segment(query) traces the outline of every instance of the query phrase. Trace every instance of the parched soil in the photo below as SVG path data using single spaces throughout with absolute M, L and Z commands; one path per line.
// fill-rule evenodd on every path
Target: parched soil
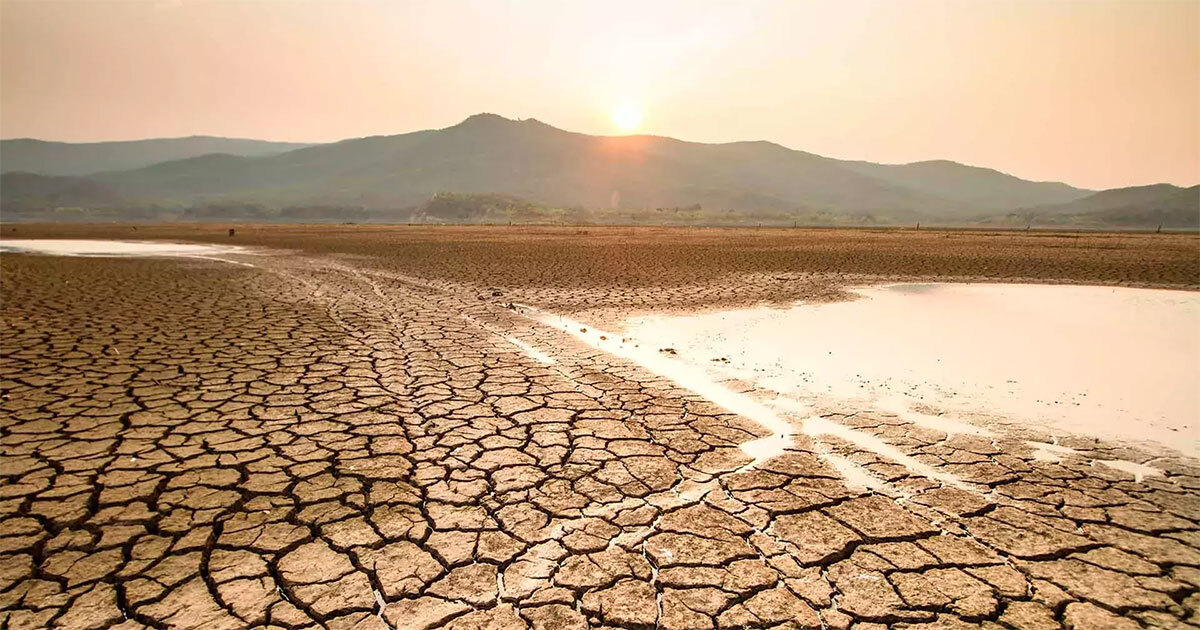
M 833 297 L 848 283 L 908 280 L 1039 282 L 1200 289 L 1200 234 L 1176 234 L 830 229 L 636 228 L 609 227 L 261 225 L 174 224 L 20 224 L 0 228 L 1 238 L 100 238 L 193 241 L 288 250 L 311 255 L 350 257 L 356 266 L 406 274 L 452 287 L 499 288 L 548 307 L 571 311 L 601 307 L 663 310 Z M 226 236 L 229 226 L 237 229 L 234 237 Z
M 825 418 L 843 429 L 819 440 L 800 435 L 790 450 L 753 468 L 738 445 L 764 435 L 762 428 L 667 380 L 524 317 L 512 302 L 583 313 L 835 297 L 848 283 L 894 278 L 1072 281 L 1195 289 L 1200 282 L 1200 240 L 1193 236 L 1013 234 L 835 231 L 300 227 L 241 226 L 231 240 L 220 226 L 18 226 L 16 237 L 179 239 L 282 248 L 292 253 L 229 257 L 255 266 L 186 259 L 92 259 L 0 254 L 0 628 L 405 628 L 500 629 L 655 628 L 1184 628 L 1200 623 L 1200 465 L 1187 457 L 1062 436 L 1077 452 L 1052 461 L 1025 442 L 1039 435 L 953 436 L 867 409 L 843 409 Z M 846 478 L 838 462 L 853 462 L 881 482 L 868 491 Z M 1103 463 L 1117 460 L 1145 463 L 1162 474 L 1142 476 Z M 889 457 L 861 446 L 872 439 L 887 444 Z M 510 338 L 546 353 L 534 357 Z

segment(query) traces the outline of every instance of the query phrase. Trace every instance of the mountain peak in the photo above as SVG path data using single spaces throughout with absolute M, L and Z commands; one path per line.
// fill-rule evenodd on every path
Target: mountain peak
M 508 124 L 518 122 L 493 113 L 484 112 L 471 115 L 456 125 L 456 127 L 471 126 L 475 126 Z
M 553 129 L 557 129 L 552 126 L 534 118 L 520 118 L 512 119 L 493 113 L 484 112 L 469 116 L 461 122 L 453 126 L 455 128 L 467 127 L 472 128 L 495 128 L 519 125 L 527 127 L 536 127 Z

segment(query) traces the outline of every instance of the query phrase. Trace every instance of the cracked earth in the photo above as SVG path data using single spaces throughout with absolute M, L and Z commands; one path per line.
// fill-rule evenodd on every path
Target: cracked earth
M 1200 625 L 1200 466 L 1192 459 L 1079 437 L 1060 437 L 1052 448 L 1029 444 L 1051 438 L 1017 431 L 987 436 L 947 433 L 864 408 L 822 411 L 823 431 L 797 431 L 784 452 L 757 462 L 740 447 L 770 432 L 678 383 L 539 322 L 512 301 L 553 307 L 552 291 L 493 289 L 363 266 L 345 257 L 289 254 L 237 258 L 253 268 L 206 260 L 60 258 L 4 254 L 0 352 L 0 628 L 302 628 L 487 629 L 944 628 L 1185 628 Z M 577 314 L 637 310 L 660 296 L 577 306 Z M 787 290 L 824 299 L 839 290 L 812 278 Z

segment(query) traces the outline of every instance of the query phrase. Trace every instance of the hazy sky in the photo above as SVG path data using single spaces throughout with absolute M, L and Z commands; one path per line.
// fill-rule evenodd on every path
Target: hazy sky
M 619 133 L 612 112 L 628 123 L 640 111 L 640 131 L 704 142 L 762 139 L 828 156 L 894 163 L 941 158 L 999 169 L 1019 176 L 1097 188 L 1161 182 L 1191 185 L 1200 181 L 1200 1 L 1106 0 L 1044 2 L 1005 0 L 830 2 L 627 1 L 409 2 L 398 0 L 199 0 L 111 1 L 1 0 L 0 16 L 0 136 L 87 141 L 201 134 L 320 142 L 449 126 L 473 113 L 488 111 L 514 118 L 534 117 L 564 129 L 597 134 Z

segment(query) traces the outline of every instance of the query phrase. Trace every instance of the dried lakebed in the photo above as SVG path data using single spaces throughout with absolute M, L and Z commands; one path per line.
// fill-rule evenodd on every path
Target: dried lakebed
M 1019 425 L 981 424 L 930 408 L 889 411 L 866 399 L 805 400 L 801 392 L 770 390 L 750 360 L 728 355 L 731 370 L 751 369 L 742 379 L 678 342 L 674 355 L 637 340 L 638 328 L 611 334 L 531 300 L 359 265 L 337 257 L 282 254 L 255 258 L 253 268 L 187 258 L 80 258 L 0 254 L 4 294 L 0 325 L 0 622 L 6 628 L 643 628 L 1176 628 L 1196 624 L 1200 598 L 1200 471 L 1187 455 L 1062 432 L 1057 437 Z

